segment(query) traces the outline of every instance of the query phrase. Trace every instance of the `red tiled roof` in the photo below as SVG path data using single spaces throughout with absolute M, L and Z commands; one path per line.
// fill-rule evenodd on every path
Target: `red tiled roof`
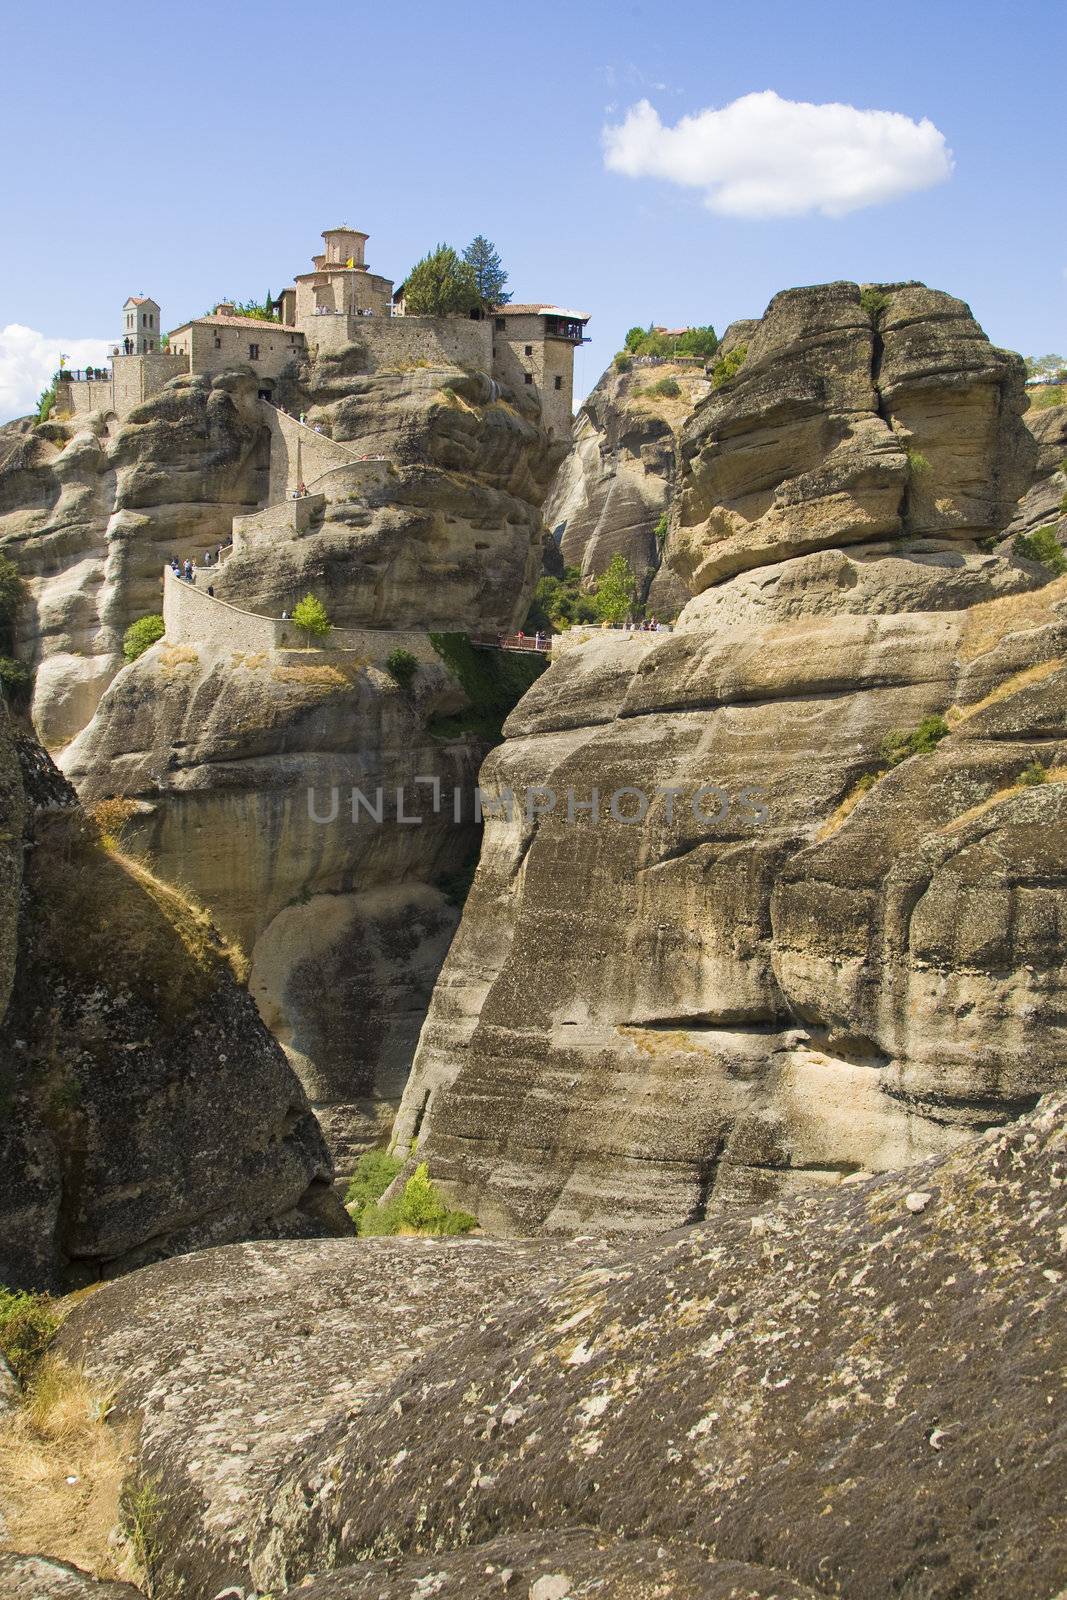
M 527 303 L 510 303 L 494 308 L 493 315 L 497 316 L 514 315 L 543 315 L 548 314 L 562 316 L 572 320 L 589 321 L 589 314 L 568 310 L 549 302 Z
M 211 314 L 193 319 L 170 332 L 175 333 L 193 325 L 207 325 L 262 329 L 281 334 L 288 334 L 302 338 L 303 334 L 294 327 L 276 322 L 244 317 Z

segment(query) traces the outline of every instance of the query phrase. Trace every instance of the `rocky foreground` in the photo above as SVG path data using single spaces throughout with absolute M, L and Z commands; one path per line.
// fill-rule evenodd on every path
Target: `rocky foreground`
M 302 1241 L 232 1246 L 152 1266 L 98 1291 L 66 1321 L 61 1348 L 117 1393 L 117 1417 L 137 1420 L 136 1482 L 153 1488 L 151 1592 L 207 1600 L 224 1590 L 275 1595 L 294 1585 L 317 1599 L 513 1593 L 544 1600 L 594 1593 L 619 1600 L 660 1595 L 765 1600 L 817 1595 L 1052 1600 L 1067 1577 L 1067 1445 L 1062 1398 L 1067 1107 L 1050 1099 L 1031 1115 L 904 1174 L 882 1177 L 614 1249 L 583 1240 L 561 1247 L 493 1241 Z

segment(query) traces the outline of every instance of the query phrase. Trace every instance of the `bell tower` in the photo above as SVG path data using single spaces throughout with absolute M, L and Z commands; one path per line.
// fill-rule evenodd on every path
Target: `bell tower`
M 152 298 L 143 296 L 130 296 L 123 306 L 123 327 L 117 353 L 124 355 L 140 355 L 160 349 L 160 307 Z

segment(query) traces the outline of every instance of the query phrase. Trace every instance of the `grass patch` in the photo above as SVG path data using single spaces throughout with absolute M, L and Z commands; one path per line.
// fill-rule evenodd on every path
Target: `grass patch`
M 905 452 L 910 473 L 914 476 L 922 476 L 928 474 L 931 469 L 928 458 L 921 452 L 909 447 Z
M 1030 408 L 1036 410 L 1043 410 L 1067 403 L 1067 385 L 1044 385 L 1033 387 L 1027 391 L 1030 401 Z
M 653 531 L 655 540 L 658 546 L 662 547 L 667 538 L 669 529 L 669 519 L 668 514 L 665 510 L 661 515 Z
M 393 1235 L 422 1236 L 454 1236 L 464 1234 L 477 1226 L 477 1219 L 469 1213 L 449 1207 L 430 1178 L 427 1164 L 420 1163 L 400 1194 L 384 1204 L 372 1202 L 362 1207 L 358 1219 L 359 1234 L 365 1237 Z
M 142 1575 L 130 1569 L 123 1552 L 114 1545 L 113 1534 L 119 1519 L 120 1493 L 132 1443 L 129 1431 L 108 1422 L 112 1396 L 96 1387 L 80 1368 L 53 1356 L 45 1356 L 21 1406 L 8 1416 L 0 1436 L 0 1494 L 4 1507 L 4 1548 L 47 1551 L 50 1556 L 76 1564 L 101 1578 L 136 1580 Z
M 1025 767 L 1019 777 L 1019 785 L 1027 787 L 1043 785 L 1048 782 L 1048 770 L 1040 761 L 1034 760 Z
M 547 666 L 544 656 L 476 649 L 464 633 L 431 633 L 429 637 L 434 650 L 460 684 L 470 703 L 469 709 L 456 715 L 431 718 L 427 730 L 433 737 L 452 738 L 471 733 L 495 743 L 501 742 L 503 724 L 510 712 Z
M 151 1594 L 152 1573 L 160 1552 L 159 1527 L 162 1505 L 158 1479 L 149 1477 L 138 1481 L 124 1489 L 121 1498 L 121 1530 L 129 1545 L 133 1560 Z
M 0 1351 L 20 1382 L 25 1385 L 32 1381 L 60 1324 L 61 1318 L 55 1303 L 50 1296 L 10 1290 L 0 1285 Z

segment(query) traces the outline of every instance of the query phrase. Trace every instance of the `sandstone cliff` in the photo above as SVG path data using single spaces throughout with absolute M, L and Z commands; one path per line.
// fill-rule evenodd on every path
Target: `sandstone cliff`
M 172 1254 L 243 1238 L 345 1233 L 348 1221 L 333 1195 L 331 1162 L 305 1095 L 231 968 L 229 955 L 205 915 L 103 839 L 43 750 L 26 734 L 13 735 L 5 720 L 0 730 L 4 844 L 0 936 L 3 987 L 0 1032 L 4 1109 L 0 1148 L 0 1282 L 15 1287 L 53 1288 L 79 1285 Z
M 389 1130 L 430 995 L 453 930 L 479 832 L 472 792 L 489 722 L 517 698 L 529 677 L 481 668 L 458 676 L 431 645 L 428 632 L 496 632 L 524 615 L 543 555 L 540 504 L 559 456 L 542 427 L 537 401 L 459 368 L 425 366 L 371 373 L 358 346 L 304 365 L 282 391 L 288 413 L 258 401 L 250 372 L 176 380 L 117 428 L 98 416 L 77 433 L 68 422 L 11 431 L 6 471 L 0 464 L 0 536 L 31 592 L 20 619 L 23 653 L 38 665 L 33 717 L 84 797 L 130 802 L 124 837 L 166 881 L 186 886 L 251 958 L 250 989 L 313 1099 L 341 1165 Z M 160 573 L 169 554 L 195 558 L 230 542 L 225 561 L 199 569 L 199 589 L 248 612 L 279 618 L 310 590 L 325 603 L 335 629 L 364 629 L 352 647 L 316 654 L 244 636 L 241 615 L 217 605 L 127 668 L 120 655 L 123 630 L 135 616 L 160 610 Z M 378 821 L 352 809 L 352 790 L 385 800 Z M 397 681 L 386 666 L 394 650 L 409 658 L 411 681 Z M 292 501 L 299 483 L 314 493 Z
M 489 820 L 478 875 L 432 1004 L 394 1136 L 400 1149 L 416 1134 L 435 1173 L 493 1231 L 661 1229 L 784 1189 L 827 1184 L 950 1149 L 973 1129 L 1014 1116 L 1063 1079 L 1064 956 L 1058 910 L 1065 884 L 1067 582 L 978 548 L 1006 525 L 1031 471 L 1034 442 L 1022 423 L 1022 363 L 991 348 L 962 303 L 913 285 L 866 297 L 853 285 L 778 295 L 752 335 L 740 374 L 698 407 L 686 431 L 667 558 L 697 591 L 673 635 L 603 636 L 566 648 L 514 713 L 481 782 L 520 797 L 511 817 Z M 521 799 L 545 784 L 559 797 L 553 812 L 524 815 Z M 608 799 L 626 786 L 650 797 L 646 816 L 632 793 L 613 816 Z M 597 791 L 602 814 L 567 813 L 566 796 L 586 805 Z
M 560 467 L 544 510 L 545 523 L 557 544 L 563 565 L 578 567 L 584 576 L 600 576 L 617 553 L 623 555 L 641 582 L 644 594 L 659 570 L 662 542 L 656 531 L 669 509 L 676 467 L 678 437 L 695 404 L 709 394 L 712 387 L 701 366 L 663 361 L 639 364 L 621 373 L 611 366 L 587 398 L 575 418 L 571 452 Z M 665 572 L 656 589 L 661 611 L 677 611 L 689 594 Z M 678 394 L 656 393 L 657 384 L 676 384 Z
M 922 1167 L 619 1248 L 498 1241 L 317 1241 L 237 1246 L 157 1265 L 103 1289 L 73 1311 L 61 1334 L 61 1350 L 116 1393 L 115 1418 L 138 1425 L 130 1483 L 152 1488 L 151 1590 L 210 1600 L 224 1591 L 309 1594 L 316 1600 L 517 1594 L 543 1600 L 594 1592 L 618 1600 L 664 1595 L 744 1600 L 809 1597 L 1024 1600 L 1059 1593 L 1065 1569 L 1063 1416 L 1052 1400 L 1064 1354 L 1062 1233 L 1067 1154 L 1062 1100 Z

